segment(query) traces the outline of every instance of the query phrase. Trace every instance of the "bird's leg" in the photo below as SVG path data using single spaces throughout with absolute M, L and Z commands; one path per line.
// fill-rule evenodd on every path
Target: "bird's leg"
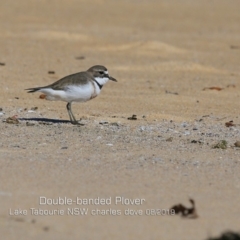
M 70 102 L 68 103 L 67 103 L 66 107 L 69 115 L 70 121 L 73 122 L 73 119 L 71 109 L 71 102 Z
M 74 116 L 71 109 L 71 102 L 69 102 L 69 104 L 68 102 L 66 106 L 70 119 L 71 123 L 75 125 L 80 125 Z

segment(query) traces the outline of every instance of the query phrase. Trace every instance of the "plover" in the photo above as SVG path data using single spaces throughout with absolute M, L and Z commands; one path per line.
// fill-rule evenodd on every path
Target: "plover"
M 94 98 L 98 96 L 104 84 L 105 84 L 110 80 L 117 82 L 117 80 L 109 75 L 106 67 L 100 65 L 96 65 L 86 70 L 88 71 L 76 73 L 65 77 L 49 85 L 42 87 L 31 88 L 27 89 L 28 93 L 37 92 L 41 92 L 46 95 L 45 99 L 53 101 L 58 101 L 58 100 L 67 102 L 66 107 L 72 124 L 79 124 L 72 112 L 71 106 L 72 102 L 85 102 Z

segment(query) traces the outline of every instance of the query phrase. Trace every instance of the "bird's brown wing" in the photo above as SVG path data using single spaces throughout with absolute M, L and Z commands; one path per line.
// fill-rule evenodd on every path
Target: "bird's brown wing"
M 45 88 L 49 88 L 49 87 L 55 90 L 62 90 L 66 89 L 66 88 L 69 84 L 78 85 L 84 85 L 88 83 L 90 77 L 91 80 L 92 76 L 89 73 L 85 72 L 80 72 L 78 73 L 74 73 L 76 74 L 69 75 L 47 86 L 43 87 Z

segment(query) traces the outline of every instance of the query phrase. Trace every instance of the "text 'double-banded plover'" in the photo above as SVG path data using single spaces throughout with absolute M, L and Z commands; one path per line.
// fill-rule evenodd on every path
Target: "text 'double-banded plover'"
M 58 100 L 67 102 L 67 110 L 72 124 L 79 124 L 72 112 L 71 107 L 72 102 L 85 102 L 94 98 L 98 96 L 104 84 L 108 83 L 108 80 L 117 81 L 114 77 L 109 76 L 107 68 L 103 66 L 99 65 L 95 65 L 87 70 L 88 71 L 76 73 L 65 77 L 49 85 L 42 87 L 31 88 L 27 89 L 28 93 L 37 92 L 41 92 L 46 95 L 45 98 L 52 101 L 58 101 Z

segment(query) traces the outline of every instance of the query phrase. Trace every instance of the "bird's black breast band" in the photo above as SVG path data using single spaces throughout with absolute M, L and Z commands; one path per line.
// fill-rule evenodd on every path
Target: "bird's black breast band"
M 100 89 L 104 86 L 100 84 L 94 79 L 94 82 L 98 85 Z

